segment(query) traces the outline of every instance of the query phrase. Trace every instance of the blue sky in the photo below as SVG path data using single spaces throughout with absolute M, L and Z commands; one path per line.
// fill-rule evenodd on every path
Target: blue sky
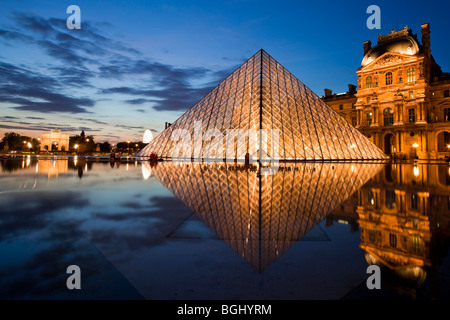
M 370 39 L 375 46 L 378 34 L 385 34 L 408 25 L 421 41 L 420 25 L 429 22 L 431 26 L 431 50 L 435 59 L 445 72 L 450 72 L 450 19 L 450 3 L 446 1 L 273 1 L 79 1 L 0 1 L 0 136 L 9 131 L 37 137 L 43 132 L 55 127 L 75 135 L 82 130 L 93 135 L 97 142 L 140 141 L 145 130 L 150 128 L 156 134 L 163 130 L 165 121 L 172 122 L 176 119 L 246 60 L 262 48 L 321 97 L 324 88 L 329 88 L 336 92 L 346 92 L 348 83 L 357 84 L 356 71 L 363 57 L 363 41 Z M 81 8 L 81 30 L 70 30 L 66 28 L 67 7 L 73 4 Z M 370 30 L 366 27 L 367 7 L 374 4 L 381 8 L 381 30 Z

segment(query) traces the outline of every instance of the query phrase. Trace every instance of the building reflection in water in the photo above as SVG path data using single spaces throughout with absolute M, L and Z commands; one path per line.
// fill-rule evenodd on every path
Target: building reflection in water
M 95 162 L 85 158 L 80 158 L 76 156 L 72 158 L 39 159 L 35 157 L 26 156 L 16 159 L 4 159 L 0 160 L 1 171 L 5 173 L 12 173 L 16 171 L 33 169 L 36 174 L 41 175 L 47 175 L 49 179 L 52 178 L 58 178 L 59 175 L 68 174 L 70 169 L 71 170 L 77 171 L 77 176 L 81 179 L 86 172 L 92 170 L 93 165 Z M 119 167 L 118 163 L 116 167 Z
M 216 233 L 222 239 L 258 272 L 262 272 L 319 223 L 338 205 L 346 199 L 380 170 L 383 165 L 374 163 L 282 163 L 274 175 L 260 175 L 260 167 L 245 165 L 207 164 L 177 164 L 169 162 L 162 162 L 151 168 L 144 161 L 142 170 L 144 178 L 152 174 Z
M 57 178 L 61 174 L 67 174 L 68 170 L 68 160 L 39 160 L 36 164 L 36 173 L 46 175 L 50 178 Z
M 346 215 L 349 221 L 356 221 L 350 217 L 356 217 L 357 223 L 360 227 L 361 242 L 360 246 L 365 252 L 366 260 L 369 265 L 376 264 L 382 266 L 383 284 L 396 290 L 397 292 L 415 297 L 418 289 L 422 287 L 427 280 L 431 289 L 431 295 L 437 295 L 439 290 L 439 268 L 448 251 L 450 235 L 450 167 L 446 165 L 394 165 L 387 165 L 352 197 L 334 213 L 334 217 L 342 217 Z

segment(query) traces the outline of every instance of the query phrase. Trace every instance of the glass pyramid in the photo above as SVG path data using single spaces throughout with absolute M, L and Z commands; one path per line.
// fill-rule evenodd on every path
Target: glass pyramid
M 386 155 L 368 139 L 348 123 L 308 88 L 274 59 L 261 49 L 197 103 L 160 134 L 135 156 L 148 157 L 153 153 L 162 158 L 199 158 L 215 157 L 221 159 L 244 159 L 247 153 L 253 158 L 261 157 L 257 149 L 265 150 L 265 155 L 273 159 L 290 160 L 319 160 L 388 159 Z M 219 138 L 206 139 L 205 133 L 212 130 L 220 133 L 223 137 L 227 137 L 227 130 L 237 130 L 236 142 L 225 150 L 226 141 Z M 189 151 L 175 149 L 180 140 L 173 138 L 178 129 L 188 132 L 187 138 L 190 142 Z M 267 140 L 267 149 L 261 149 L 261 142 Z M 201 133 L 202 141 L 196 143 L 195 136 Z M 273 132 L 264 137 L 261 131 Z
M 272 175 L 261 174 L 261 166 L 253 165 L 202 164 L 204 163 L 180 164 L 170 161 L 165 161 L 152 164 L 146 161 L 141 164 L 178 198 L 227 244 L 258 272 L 262 272 L 272 264 L 321 222 L 334 209 L 356 191 L 381 170 L 384 165 L 375 163 L 340 163 L 316 162 L 312 163 L 292 162 L 281 163 L 278 171 Z

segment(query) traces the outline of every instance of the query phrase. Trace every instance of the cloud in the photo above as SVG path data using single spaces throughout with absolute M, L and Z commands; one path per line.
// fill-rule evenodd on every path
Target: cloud
M 12 109 L 45 113 L 57 112 L 78 114 L 95 112 L 95 104 L 102 97 L 96 96 L 82 96 L 87 89 L 102 96 L 114 94 L 129 96 L 121 99 L 126 104 L 137 106 L 147 104 L 155 111 L 184 111 L 191 107 L 209 92 L 230 73 L 230 69 L 216 70 L 195 66 L 177 66 L 159 62 L 147 57 L 130 45 L 111 39 L 99 28 L 105 28 L 103 24 L 83 21 L 84 28 L 71 33 L 66 27 L 66 20 L 58 18 L 47 18 L 20 12 L 11 15 L 16 27 L 3 27 L 0 31 L 0 38 L 13 46 L 17 41 L 35 46 L 55 61 L 46 65 L 44 70 L 36 68 L 33 64 L 17 65 L 0 61 L 0 102 L 13 103 Z M 93 84 L 105 79 L 123 80 L 124 86 L 97 87 Z M 144 114 L 145 109 L 141 108 L 136 111 Z
M 168 235 L 179 226 L 179 224 L 189 216 L 193 214 L 180 200 L 172 196 L 165 197 L 161 196 L 154 196 L 149 199 L 151 203 L 151 210 L 147 209 L 148 205 L 139 205 L 133 206 L 128 203 L 122 203 L 121 206 L 134 209 L 131 211 L 113 213 L 107 212 L 99 212 L 91 214 L 93 219 L 105 220 L 111 222 L 112 227 L 99 230 L 95 230 L 90 234 L 91 240 L 105 252 L 109 252 L 113 253 L 122 250 L 125 252 L 131 250 L 140 250 L 146 247 L 150 247 L 163 244 L 166 240 Z M 126 229 L 122 226 L 128 226 Z
M 151 102 L 153 110 L 162 111 L 181 111 L 186 110 L 191 107 L 215 87 L 211 86 L 200 88 L 191 88 L 189 85 L 181 84 L 168 86 L 162 89 L 150 89 L 142 88 L 138 89 L 129 87 L 114 87 L 101 90 L 101 94 L 126 94 L 134 96 L 140 96 L 151 97 L 155 99 L 149 99 L 141 98 L 132 100 L 131 99 L 132 104 L 141 104 L 145 102 Z M 130 100 L 127 100 L 128 104 Z
M 86 131 L 101 131 L 98 129 L 94 129 L 89 127 L 75 126 L 67 125 L 59 123 L 50 123 L 46 122 L 44 118 L 36 117 L 26 117 L 27 119 L 36 120 L 43 120 L 37 123 L 35 122 L 23 121 L 16 117 L 5 116 L 0 118 L 0 122 L 2 120 L 9 123 L 7 124 L 0 123 L 0 128 L 11 130 L 19 130 L 44 131 L 48 131 L 56 127 L 64 132 L 69 132 L 85 130 Z
M 135 105 L 139 105 L 144 104 L 150 102 L 155 102 L 155 100 L 146 99 L 142 98 L 138 98 L 140 99 L 133 99 L 124 101 L 129 104 Z
M 28 15 L 21 13 L 16 13 L 18 12 L 14 13 L 13 14 L 13 19 L 17 22 L 18 22 L 21 27 L 28 30 L 39 33 L 47 34 L 53 31 L 54 30 L 50 23 L 45 19 L 36 15 Z
M 2 76 L 0 80 L 0 102 L 8 102 L 16 105 L 13 109 L 29 111 L 43 112 L 88 113 L 87 107 L 92 107 L 95 103 L 93 99 L 81 97 L 73 97 L 59 92 L 64 91 L 64 86 L 55 78 L 34 72 L 30 70 L 12 65 L 8 63 L 0 62 L 0 72 Z
M 69 208 L 81 208 L 87 206 L 89 202 L 82 193 L 76 192 L 60 191 L 43 191 L 39 192 L 14 193 L 3 200 L 1 204 L 3 209 L 0 218 L 0 241 L 13 235 L 23 234 L 38 230 L 46 226 L 52 219 L 51 213 Z M 26 203 L 22 200 L 26 198 Z
M 33 38 L 20 32 L 8 30 L 4 30 L 0 29 L 0 38 L 6 39 L 5 44 L 9 44 L 9 41 L 14 40 L 20 40 L 24 42 L 30 43 L 33 42 Z
M 33 117 L 29 116 L 31 117 L 26 117 L 27 119 L 38 120 L 45 120 L 45 118 L 39 117 Z
M 102 121 L 96 120 L 98 119 L 84 118 L 75 118 L 75 120 L 84 121 L 92 122 L 98 124 L 105 125 L 109 124 L 107 123 Z

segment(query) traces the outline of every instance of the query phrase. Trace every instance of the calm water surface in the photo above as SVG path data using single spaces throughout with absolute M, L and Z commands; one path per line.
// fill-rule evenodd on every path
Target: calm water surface
M 259 175 L 260 167 L 240 165 L 213 165 L 135 162 L 112 163 L 76 158 L 59 160 L 26 157 L 0 161 L 0 299 L 306 299 L 450 299 L 450 261 L 448 257 L 450 234 L 450 170 L 448 166 L 435 164 L 321 163 L 282 164 L 275 174 Z M 372 264 L 380 265 L 382 272 L 382 290 L 367 290 L 367 267 Z M 81 270 L 81 290 L 67 290 L 68 265 L 78 265 Z

